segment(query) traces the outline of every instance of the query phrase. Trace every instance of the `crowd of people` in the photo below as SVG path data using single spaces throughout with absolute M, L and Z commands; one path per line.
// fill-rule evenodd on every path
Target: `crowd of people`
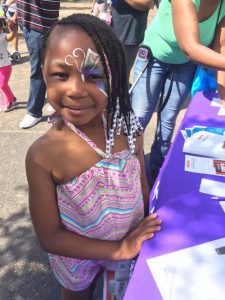
M 16 10 L 7 24 L 8 32 L 0 25 L 0 88 L 4 101 L 1 105 L 3 111 L 13 110 L 16 100 L 8 84 L 12 68 L 7 50 L 7 42 L 14 39 L 17 32 L 16 21 L 21 26 L 29 53 L 31 70 L 29 96 L 27 104 L 27 112 L 20 124 L 20 128 L 29 128 L 40 122 L 47 91 L 47 100 L 58 116 L 48 131 L 29 147 L 26 159 L 26 169 L 29 188 L 29 207 L 34 228 L 41 245 L 49 254 L 49 261 L 55 275 L 62 286 L 62 299 L 90 299 L 96 278 L 100 275 L 103 268 L 120 261 L 134 259 L 138 254 L 144 241 L 153 238 L 161 229 L 162 220 L 155 214 L 150 214 L 148 209 L 149 189 L 148 177 L 155 179 L 169 150 L 177 116 L 190 93 L 197 66 L 202 65 L 215 71 L 221 103 L 225 104 L 225 0 L 161 0 L 159 4 L 152 0 L 94 0 L 90 14 L 74 14 L 59 20 L 60 0 L 45 1 L 9 0 L 4 4 L 7 8 L 16 3 Z M 155 136 L 150 155 L 150 174 L 146 174 L 146 165 L 143 152 L 143 133 L 157 107 L 158 118 Z M 156 15 L 147 27 L 148 12 L 154 5 L 158 6 Z M 129 91 L 132 67 L 134 71 L 133 85 Z M 104 17 L 104 13 L 111 14 L 110 22 Z M 14 50 L 18 51 L 18 43 Z

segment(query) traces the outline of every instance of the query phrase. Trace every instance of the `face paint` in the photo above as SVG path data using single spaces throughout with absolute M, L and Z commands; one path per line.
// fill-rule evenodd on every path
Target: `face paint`
M 107 83 L 104 72 L 103 66 L 98 53 L 96 53 L 89 48 L 86 53 L 86 55 L 84 50 L 80 48 L 75 48 L 72 53 L 72 55 L 67 55 L 65 58 L 65 63 L 70 66 L 75 66 L 77 69 L 81 74 L 81 78 L 84 83 L 86 79 L 87 80 L 90 81 L 95 84 L 98 89 L 107 97 L 108 97 L 107 92 Z M 110 80 L 110 84 L 111 82 L 111 73 L 108 65 L 107 63 L 107 68 L 109 72 Z M 78 63 L 77 58 L 81 58 L 81 60 L 80 64 Z M 108 63 L 107 58 L 106 61 Z
M 107 84 L 105 76 L 103 67 L 99 54 L 98 54 L 94 52 L 89 48 L 86 55 L 85 61 L 83 65 L 83 69 L 82 71 L 84 75 L 86 80 L 88 80 L 92 81 L 101 92 L 103 92 L 106 97 L 108 96 L 106 92 L 107 90 Z
M 82 73 L 83 63 L 84 65 L 85 55 L 86 57 L 84 50 L 80 48 L 75 48 L 72 53 L 72 55 L 67 55 L 65 58 L 65 63 L 70 66 L 76 66 L 77 70 L 81 73 L 81 77 L 82 81 L 85 81 L 85 79 Z M 80 66 L 78 63 L 77 58 L 80 58 L 81 56 L 81 61 Z

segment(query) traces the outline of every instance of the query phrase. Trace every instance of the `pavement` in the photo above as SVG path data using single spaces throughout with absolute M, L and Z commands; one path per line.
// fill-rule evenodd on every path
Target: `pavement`
M 26 102 L 28 97 L 29 87 L 29 75 L 30 69 L 28 52 L 23 38 L 19 40 L 19 47 L 22 54 L 22 59 L 21 63 L 13 65 L 13 71 L 10 81 L 10 85 L 18 100 L 16 108 L 12 111 L 7 113 L 0 113 L 0 300 L 60 300 L 60 289 L 59 285 L 56 281 L 48 264 L 47 254 L 41 249 L 33 231 L 28 209 L 28 189 L 25 172 L 25 159 L 26 153 L 31 143 L 46 131 L 50 126 L 46 121 L 49 114 L 47 110 L 48 104 L 43 108 L 44 116 L 42 121 L 32 128 L 24 130 L 19 128 L 19 123 L 26 112 Z M 60 17 L 65 16 L 72 13 L 81 12 L 89 13 L 91 8 L 91 1 L 81 1 L 72 2 L 61 2 Z M 156 121 L 156 115 L 155 113 L 145 132 L 145 154 L 149 153 L 150 146 L 153 140 Z M 178 124 L 179 124 L 185 110 L 182 110 L 178 118 Z M 154 11 L 149 14 L 150 20 L 154 14 Z

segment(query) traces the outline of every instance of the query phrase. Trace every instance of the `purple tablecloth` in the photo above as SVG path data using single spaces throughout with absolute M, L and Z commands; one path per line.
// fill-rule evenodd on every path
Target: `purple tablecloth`
M 220 238 L 225 237 L 225 215 L 218 201 L 212 200 L 209 195 L 203 194 L 199 192 L 200 183 L 202 178 L 206 178 L 219 181 L 225 182 L 225 178 L 217 176 L 184 172 L 184 163 L 185 155 L 182 151 L 184 140 L 179 130 L 176 136 L 155 184 L 160 180 L 158 199 L 156 211 L 163 221 L 162 230 L 152 239 L 145 242 L 142 248 L 124 298 L 124 300 L 162 300 L 161 296 L 154 279 L 146 262 L 147 259 L 162 255 L 171 252 Z M 210 102 L 215 94 L 207 94 L 197 93 L 191 102 L 188 108 L 180 127 L 182 129 L 196 125 L 207 126 L 225 127 L 225 116 L 217 116 L 218 108 L 210 106 Z M 150 203 L 153 196 L 154 186 L 150 196 Z

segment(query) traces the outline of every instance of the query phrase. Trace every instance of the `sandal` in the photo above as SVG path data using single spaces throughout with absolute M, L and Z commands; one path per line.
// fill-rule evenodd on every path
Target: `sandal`
M 16 100 L 18 99 L 14 98 L 12 102 L 10 102 L 10 103 L 6 109 L 5 108 L 5 112 L 8 112 L 12 110 L 15 106 Z

